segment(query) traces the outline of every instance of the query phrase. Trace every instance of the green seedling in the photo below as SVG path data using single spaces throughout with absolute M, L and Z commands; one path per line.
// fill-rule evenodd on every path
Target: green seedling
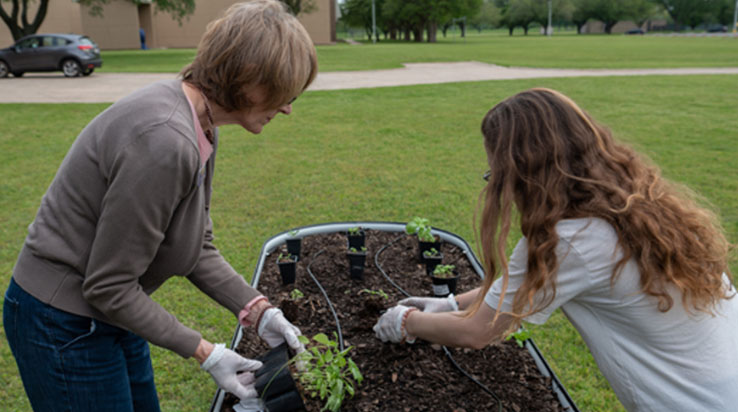
M 318 397 L 325 402 L 321 411 L 328 410 L 332 412 L 338 412 L 346 395 L 354 396 L 355 388 L 363 381 L 363 377 L 355 363 L 347 354 L 352 348 L 351 346 L 341 351 L 338 348 L 337 342 L 328 338 L 325 334 L 321 333 L 313 336 L 311 345 L 309 339 L 303 336 L 297 336 L 307 349 L 293 358 L 296 362 L 301 362 L 304 368 L 299 377 L 299 381 L 311 397 Z
M 423 256 L 428 258 L 433 257 L 438 257 L 440 256 L 440 252 L 434 248 L 429 249 L 431 250 L 427 250 L 423 252 Z
M 349 229 L 348 227 L 348 232 L 349 236 L 356 236 L 360 235 L 361 228 L 359 227 L 350 227 Z
M 290 237 L 294 237 L 299 233 L 299 229 L 294 229 L 296 230 L 290 230 L 288 233 L 288 234 Z
M 436 266 L 433 272 L 433 276 L 440 278 L 450 278 L 454 277 L 454 275 L 453 271 L 456 267 L 453 265 L 439 265 L 437 266 Z
M 419 240 L 425 242 L 434 242 L 436 238 L 432 235 L 430 223 L 428 219 L 419 217 L 414 217 L 411 221 L 406 224 L 405 230 L 408 235 L 417 234 Z
M 530 331 L 525 329 L 521 329 L 515 332 L 514 332 L 507 336 L 505 340 L 509 340 L 513 338 L 514 338 L 519 347 L 523 347 L 526 340 L 530 338 Z
M 353 253 L 358 253 L 357 249 L 355 247 L 351 247 L 350 249 L 349 247 L 349 251 Z M 367 248 L 363 246 L 360 249 L 360 251 L 365 253 L 367 250 Z
M 366 293 L 373 295 L 377 295 L 382 297 L 383 299 L 388 300 L 389 296 L 381 289 L 375 291 L 375 290 L 366 289 L 362 289 L 359 293 L 359 294 Z
M 295 288 L 295 289 L 292 290 L 290 294 L 290 298 L 294 301 L 296 301 L 304 297 L 304 295 L 300 290 Z
M 293 255 L 289 253 L 281 253 L 278 255 L 277 262 L 278 263 L 285 263 L 292 262 L 293 260 Z

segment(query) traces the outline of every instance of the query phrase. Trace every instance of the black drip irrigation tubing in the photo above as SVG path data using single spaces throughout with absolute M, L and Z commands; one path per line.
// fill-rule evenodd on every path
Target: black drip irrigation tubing
M 314 275 L 310 269 L 312 263 L 316 260 L 318 256 L 325 252 L 325 248 L 316 254 L 312 259 L 310 263 L 307 267 L 307 272 L 318 287 L 323 295 L 333 315 L 336 324 L 339 347 L 340 352 L 344 350 L 344 346 L 339 318 L 330 299 L 321 284 Z
M 495 393 L 461 367 L 455 360 L 446 346 L 442 346 L 443 350 L 447 357 L 451 362 L 459 371 L 482 389 L 489 394 L 497 401 L 500 412 L 503 410 L 501 401 Z M 385 249 L 405 236 L 401 235 L 385 245 L 375 254 L 374 259 L 375 265 L 388 282 L 392 284 L 396 288 L 403 294 L 408 297 L 411 297 L 411 295 L 394 282 L 383 269 L 379 262 L 379 257 Z

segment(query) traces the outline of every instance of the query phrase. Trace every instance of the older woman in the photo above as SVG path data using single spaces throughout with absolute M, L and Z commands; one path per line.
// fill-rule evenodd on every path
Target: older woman
M 46 193 L 19 256 L 5 298 L 3 316 L 5 331 L 33 409 L 51 411 L 59 410 L 154 411 L 159 409 L 147 342 L 172 350 L 185 358 L 194 357 L 222 388 L 244 399 L 255 395 L 249 372 L 261 366 L 203 338 L 200 333 L 184 325 L 149 296 L 171 276 L 182 276 L 237 316 L 242 325 L 256 327 L 260 336 L 273 346 L 285 341 L 297 352 L 302 349 L 297 337 L 300 333 L 228 264 L 212 243 L 212 224 L 209 215 L 211 189 L 218 139 L 217 126 L 236 123 L 255 135 L 279 113 L 290 115 L 293 100 L 308 87 L 317 73 L 317 58 L 312 42 L 301 24 L 276 0 L 259 0 L 232 5 L 222 17 L 208 25 L 194 61 L 182 71 L 182 79 L 155 83 L 117 102 L 95 118 L 77 137 Z
M 413 297 L 399 302 L 379 319 L 374 331 L 382 341 L 400 342 L 417 338 L 452 346 L 480 348 L 498 341 L 524 319 L 535 324 L 544 323 L 555 309 L 560 308 L 580 333 L 622 404 L 630 411 L 735 411 L 738 401 L 738 299 L 729 275 L 728 243 L 714 216 L 691 199 L 689 195 L 664 179 L 633 150 L 615 141 L 606 127 L 601 126 L 568 97 L 549 89 L 533 89 L 514 95 L 492 108 L 481 123 L 489 166 L 480 231 L 486 275 L 482 287 L 456 297 L 442 298 Z M 508 261 L 504 254 L 516 208 L 523 236 Z

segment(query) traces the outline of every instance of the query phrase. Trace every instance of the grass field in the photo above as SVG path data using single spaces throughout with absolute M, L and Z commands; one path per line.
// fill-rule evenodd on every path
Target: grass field
M 406 221 L 416 215 L 428 217 L 434 226 L 451 231 L 474 243 L 472 216 L 486 166 L 479 129 L 481 118 L 494 103 L 523 89 L 536 86 L 552 87 L 568 94 L 621 137 L 662 166 L 664 175 L 698 190 L 716 208 L 733 244 L 738 242 L 738 153 L 735 137 L 738 126 L 735 105 L 736 76 L 685 76 L 522 80 L 356 90 L 308 92 L 296 102 L 292 116 L 276 118 L 259 137 L 233 127 L 223 127 L 213 198 L 212 216 L 215 223 L 218 247 L 239 272 L 250 278 L 262 243 L 270 236 L 287 229 L 308 224 L 352 220 Z M 0 185 L 0 285 L 7 285 L 16 257 L 39 202 L 71 142 L 88 121 L 107 106 L 99 104 L 13 104 L 1 105 L 0 172 L 4 177 Z M 534 338 L 582 411 L 618 411 L 622 410 L 580 338 L 558 311 L 546 325 L 532 328 Z M 216 387 L 207 374 L 200 371 L 194 360 L 183 360 L 171 352 L 153 347 L 152 352 L 162 406 L 165 411 L 205 411 L 209 406 Z M 180 278 L 171 280 L 153 296 L 184 323 L 201 331 L 210 341 L 229 342 L 237 320 Z M 3 331 L 0 335 L 0 403 L 4 411 L 30 411 Z
M 738 38 L 717 38 L 603 35 L 579 35 L 568 33 L 547 37 L 534 34 L 528 36 L 516 35 L 512 37 L 498 31 L 491 33 L 470 33 L 466 40 L 450 35 L 445 39 L 440 36 L 437 44 L 382 41 L 376 44 L 366 43 L 356 46 L 340 43 L 335 45 L 317 46 L 320 71 L 338 71 L 398 68 L 404 63 L 424 62 L 478 61 L 497 65 L 552 68 L 653 68 L 676 67 L 723 67 L 738 66 Z M 144 51 L 103 51 L 104 63 L 101 72 L 177 72 L 195 56 L 195 49 L 156 49 Z

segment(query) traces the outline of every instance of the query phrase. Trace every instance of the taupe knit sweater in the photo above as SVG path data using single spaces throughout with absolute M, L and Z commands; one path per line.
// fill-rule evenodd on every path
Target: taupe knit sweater
M 186 358 L 193 354 L 201 337 L 199 333 L 185 326 L 148 296 L 171 277 L 183 276 L 216 301 L 236 314 L 258 293 L 226 262 L 212 243 L 212 223 L 209 217 L 209 206 L 216 150 L 202 169 L 191 110 L 178 80 L 154 83 L 117 102 L 99 115 L 82 131 L 70 149 L 43 199 L 14 269 L 13 277 L 23 289 L 38 299 L 56 308 L 75 314 L 92 317 L 128 329 L 154 344 L 170 349 Z

